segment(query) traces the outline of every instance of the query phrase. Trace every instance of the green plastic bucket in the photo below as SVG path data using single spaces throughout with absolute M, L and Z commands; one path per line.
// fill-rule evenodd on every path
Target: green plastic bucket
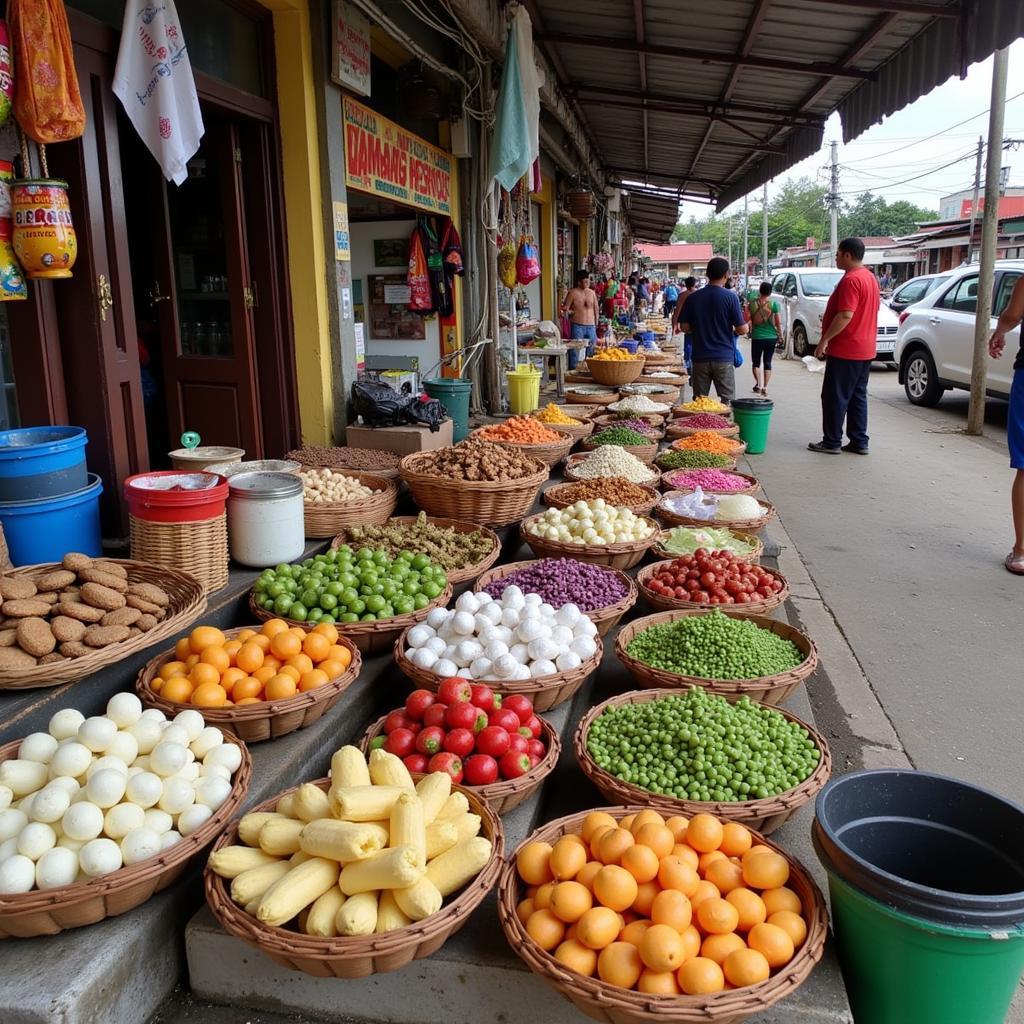
M 539 402 L 541 374 L 540 370 L 528 364 L 520 364 L 516 371 L 510 371 L 506 374 L 509 392 L 509 407 L 511 412 L 516 415 L 527 415 L 538 408 Z
M 764 398 L 737 398 L 732 401 L 733 418 L 739 429 L 741 439 L 747 444 L 746 454 L 760 454 L 765 451 L 773 407 L 773 400 Z
M 817 797 L 813 838 L 816 851 L 827 871 L 836 944 L 855 1024 L 999 1024 L 1004 1021 L 1024 967 L 1024 809 L 992 793 L 948 777 L 921 772 L 887 770 L 856 772 L 833 780 Z
M 453 441 L 458 442 L 465 438 L 469 431 L 469 412 L 472 381 L 462 378 L 433 378 L 424 381 L 424 389 L 430 397 L 441 401 L 453 423 Z

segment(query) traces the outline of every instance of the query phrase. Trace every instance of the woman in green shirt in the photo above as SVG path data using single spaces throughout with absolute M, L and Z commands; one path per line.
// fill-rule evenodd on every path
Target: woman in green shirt
M 778 303 L 771 299 L 772 287 L 770 283 L 764 281 L 760 286 L 756 301 L 747 302 L 751 328 L 751 362 L 754 378 L 754 392 L 767 397 L 767 387 L 771 376 L 772 360 L 777 343 L 781 337 L 781 324 Z

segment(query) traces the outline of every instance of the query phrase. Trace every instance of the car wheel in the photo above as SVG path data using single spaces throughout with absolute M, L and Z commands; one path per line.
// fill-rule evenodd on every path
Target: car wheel
M 792 328 L 794 352 L 798 357 L 803 357 L 810 354 L 808 340 L 806 331 L 802 324 L 798 323 Z
M 944 390 L 938 382 L 934 361 L 926 349 L 921 348 L 913 351 L 906 359 L 904 378 L 905 393 L 912 404 L 923 406 L 936 406 L 940 400 Z

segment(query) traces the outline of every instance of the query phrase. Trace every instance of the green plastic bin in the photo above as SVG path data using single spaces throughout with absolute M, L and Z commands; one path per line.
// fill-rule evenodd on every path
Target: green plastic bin
M 469 413 L 472 381 L 462 378 L 433 378 L 424 381 L 424 389 L 430 397 L 441 401 L 453 423 L 453 441 L 458 442 L 465 438 L 469 431 Z
M 747 444 L 746 454 L 760 454 L 765 451 L 773 407 L 773 400 L 765 398 L 737 398 L 731 402 L 734 422 L 738 425 L 741 439 Z

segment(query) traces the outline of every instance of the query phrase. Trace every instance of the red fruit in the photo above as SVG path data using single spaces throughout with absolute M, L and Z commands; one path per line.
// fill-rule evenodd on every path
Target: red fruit
M 436 771 L 441 771 L 450 775 L 454 784 L 459 784 L 463 778 L 463 768 L 461 760 L 452 753 L 445 752 L 436 754 L 428 761 L 428 771 L 432 773 Z
M 470 702 L 472 695 L 472 687 L 470 681 L 459 677 L 448 677 L 441 682 L 437 695 L 437 700 L 445 704 L 452 704 L 462 701 Z
M 445 726 L 450 729 L 465 729 L 473 731 L 479 715 L 483 717 L 486 725 L 486 714 L 470 702 L 459 702 L 448 706 L 445 716 Z
M 468 785 L 474 786 L 487 785 L 496 781 L 498 777 L 498 763 L 493 757 L 482 754 L 474 754 L 466 760 L 464 767 L 465 780 Z
M 442 750 L 445 737 L 445 731 L 439 727 L 433 726 L 422 729 L 416 737 L 415 748 L 417 752 L 429 756 L 435 755 Z
M 536 714 L 530 716 L 529 720 L 523 724 L 529 729 L 531 736 L 536 739 L 540 737 L 542 733 L 542 722 Z
M 428 707 L 424 715 L 422 724 L 429 727 L 440 726 L 444 726 L 447 707 L 444 703 L 435 703 Z
M 383 725 L 383 731 L 388 734 L 397 729 L 408 729 L 414 732 L 417 727 L 415 721 L 408 716 L 403 709 L 398 709 L 388 714 L 385 719 Z
M 543 759 L 546 754 L 546 748 L 541 740 L 535 738 L 528 741 L 527 753 L 532 758 Z
M 497 710 L 502 708 L 503 704 L 503 699 L 502 694 L 495 692 L 493 696 L 493 705 L 492 710 Z
M 501 758 L 499 765 L 502 777 L 506 779 L 513 779 L 518 778 L 527 773 L 532 767 L 529 756 L 524 752 L 510 751 Z
M 500 727 L 489 725 L 476 735 L 476 750 L 481 754 L 488 755 L 494 758 L 501 758 L 509 749 L 509 733 Z
M 471 703 L 485 712 L 489 712 L 495 705 L 495 695 L 493 690 L 488 686 L 484 684 L 473 684 L 471 687 Z
M 454 728 L 444 737 L 443 750 L 454 754 L 461 758 L 465 758 L 473 752 L 475 744 L 474 734 L 468 729 L 462 728 Z
M 537 766 L 540 762 L 541 758 L 535 755 L 528 755 L 530 763 L 531 769 Z
M 389 733 L 383 749 L 390 753 L 402 758 L 414 753 L 415 749 L 417 734 L 408 728 L 399 728 Z
M 533 738 L 533 734 L 531 730 L 525 725 L 521 725 L 516 731 L 519 735 L 523 736 L 528 739 Z
M 430 706 L 437 701 L 436 695 L 427 689 L 416 689 L 407 699 L 405 705 L 406 714 L 415 721 L 422 721 L 424 714 Z
M 427 772 L 429 760 L 426 756 L 418 753 L 415 753 L 403 758 L 403 762 L 409 771 L 422 774 Z
M 492 726 L 497 726 L 503 728 L 510 733 L 515 733 L 519 728 L 521 724 L 518 715 L 514 712 L 503 707 L 503 708 L 491 712 L 488 716 L 488 724 Z
M 502 706 L 503 709 L 515 712 L 521 723 L 526 724 L 527 720 L 532 716 L 534 712 L 532 703 L 526 696 L 519 694 L 513 694 L 504 700 Z
M 518 733 L 509 734 L 509 750 L 504 757 L 509 753 L 526 753 L 528 749 L 529 740 Z

